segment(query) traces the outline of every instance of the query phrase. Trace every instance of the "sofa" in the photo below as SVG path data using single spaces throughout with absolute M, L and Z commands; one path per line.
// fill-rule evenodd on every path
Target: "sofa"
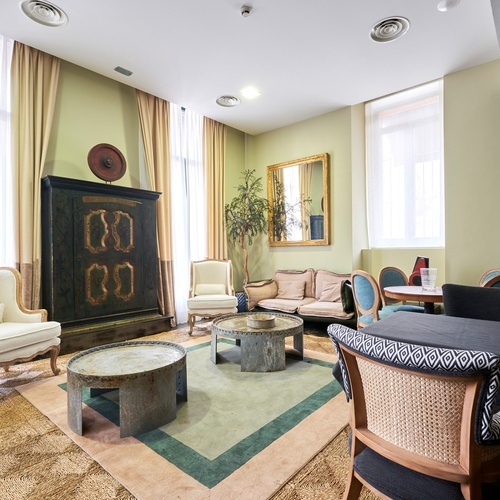
M 347 324 L 348 325 L 355 323 L 355 309 L 350 280 L 350 274 L 341 274 L 326 270 L 316 270 L 309 268 L 305 270 L 279 270 L 275 272 L 274 278 L 265 280 L 248 283 L 244 287 L 248 302 L 247 306 L 249 311 L 274 311 L 297 315 L 305 320 Z

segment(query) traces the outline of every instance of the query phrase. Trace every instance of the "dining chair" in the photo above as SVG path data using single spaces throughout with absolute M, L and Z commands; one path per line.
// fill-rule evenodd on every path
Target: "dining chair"
M 379 273 L 378 282 L 380 289 L 382 302 L 383 306 L 399 304 L 398 311 L 403 310 L 403 311 L 412 312 L 424 313 L 424 307 L 418 304 L 407 303 L 407 301 L 402 301 L 398 299 L 394 299 L 386 296 L 384 290 L 385 287 L 394 286 L 408 286 L 408 278 L 402 270 L 396 267 L 388 266 L 381 269 Z
M 385 287 L 394 286 L 408 286 L 409 283 L 407 275 L 399 268 L 390 266 L 386 266 L 381 269 L 379 273 L 378 280 L 379 285 L 381 292 L 382 301 L 384 305 L 388 305 L 401 302 L 397 299 L 390 298 L 385 295 L 384 290 Z
M 409 344 L 373 336 L 338 324 L 332 326 L 328 332 L 337 354 L 344 379 L 344 387 L 350 402 L 350 449 L 351 459 L 344 499 L 355 499 L 359 497 L 363 485 L 383 498 L 404 500 L 439 499 L 469 499 L 494 498 L 480 493 L 497 492 L 500 478 L 500 413 L 494 413 L 494 398 L 499 389 L 500 356 L 490 353 Z
M 500 287 L 500 268 L 494 268 L 485 272 L 481 277 L 479 281 L 479 286 L 484 287 Z
M 500 321 L 500 289 L 496 287 L 484 287 L 446 283 L 442 285 L 444 313 L 448 316 L 495 321 Z
M 232 262 L 229 260 L 206 259 L 201 261 L 195 261 L 191 262 L 190 286 L 189 297 L 187 300 L 188 312 L 189 334 L 191 334 L 193 330 L 196 317 L 207 318 L 214 318 L 225 314 L 236 313 L 237 309 L 238 301 L 235 294 L 232 282 Z
M 389 305 L 383 306 L 379 285 L 372 275 L 362 270 L 356 270 L 351 273 L 352 290 L 357 314 L 357 328 L 359 329 L 364 327 L 386 317 L 391 314 L 397 311 L 400 306 L 396 305 Z

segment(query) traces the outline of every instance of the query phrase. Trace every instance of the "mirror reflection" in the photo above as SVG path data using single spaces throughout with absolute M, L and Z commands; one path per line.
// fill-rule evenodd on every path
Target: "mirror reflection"
M 267 176 L 269 209 L 269 224 L 268 237 L 270 246 L 329 245 L 329 210 L 328 153 L 317 155 L 275 165 L 268 166 Z

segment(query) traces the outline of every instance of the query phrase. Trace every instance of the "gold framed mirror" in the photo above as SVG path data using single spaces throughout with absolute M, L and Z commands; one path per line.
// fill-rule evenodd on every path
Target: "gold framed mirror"
M 267 176 L 269 211 L 268 216 L 268 240 L 270 246 L 287 246 L 330 245 L 329 231 L 330 227 L 329 172 L 329 155 L 325 153 L 296 160 L 273 165 L 267 167 Z

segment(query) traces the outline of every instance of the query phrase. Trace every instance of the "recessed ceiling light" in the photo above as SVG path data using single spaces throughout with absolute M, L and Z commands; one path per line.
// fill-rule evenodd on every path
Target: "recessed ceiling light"
M 460 0 L 443 0 L 438 3 L 437 8 L 439 11 L 443 12 L 447 12 L 447 11 L 452 9 L 457 6 L 460 2 Z
M 390 17 L 382 20 L 375 24 L 371 30 L 370 35 L 373 40 L 377 42 L 387 42 L 392 41 L 404 35 L 408 30 L 410 26 L 408 19 L 401 17 Z
M 55 5 L 49 2 L 40 0 L 25 0 L 20 3 L 20 7 L 24 14 L 32 20 L 40 24 L 51 27 L 60 27 L 64 25 L 68 22 L 68 18 L 64 11 Z
M 244 5 L 240 8 L 240 12 L 241 16 L 246 17 L 248 17 L 250 14 L 252 10 L 252 7 L 250 6 Z
M 245 98 L 252 99 L 260 95 L 261 93 L 257 88 L 249 86 L 243 89 L 242 89 L 241 93 Z
M 223 95 L 216 99 L 217 104 L 224 107 L 233 107 L 239 104 L 241 102 L 240 101 L 237 97 L 228 95 Z

